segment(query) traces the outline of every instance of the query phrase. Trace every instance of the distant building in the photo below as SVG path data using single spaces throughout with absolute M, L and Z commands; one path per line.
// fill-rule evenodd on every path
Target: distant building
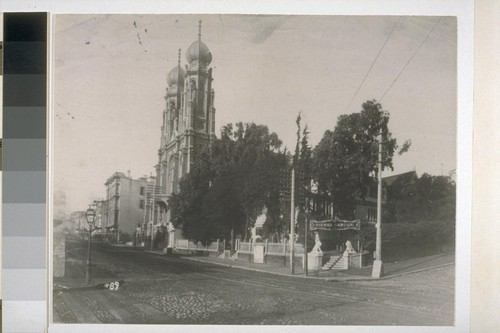
M 119 233 L 123 234 L 127 234 L 133 237 L 138 226 L 142 225 L 146 212 L 146 202 L 149 183 L 147 177 L 142 177 L 138 179 L 133 179 L 121 172 L 116 172 L 105 181 L 106 191 L 106 196 L 102 202 L 101 216 L 97 216 L 96 225 L 100 225 L 103 233 L 112 235 L 115 241 L 119 240 Z
M 87 230 L 87 222 L 85 216 L 85 211 L 75 211 L 70 214 L 70 215 L 69 219 L 73 225 L 73 231 L 78 234 L 80 234 L 83 230 Z

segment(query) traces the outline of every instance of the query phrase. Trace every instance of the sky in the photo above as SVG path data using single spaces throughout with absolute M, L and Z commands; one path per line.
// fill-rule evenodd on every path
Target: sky
M 202 19 L 202 39 L 212 52 L 217 134 L 223 125 L 240 121 L 266 125 L 281 138 L 285 146 L 293 149 L 296 139 L 295 120 L 299 111 L 310 132 L 310 142 L 313 147 L 318 143 L 326 130 L 333 130 L 339 115 L 361 111 L 362 102 L 376 98 L 390 114 L 389 128 L 400 144 L 409 139 L 413 143 L 408 153 L 394 158 L 394 171 L 385 171 L 383 176 L 414 170 L 419 174 L 445 175 L 456 167 L 456 76 L 456 21 L 453 17 L 419 16 L 298 16 L 227 15 L 55 15 L 52 72 L 52 97 L 54 206 L 66 212 L 86 209 L 88 203 L 105 195 L 105 181 L 116 171 L 129 172 L 135 178 L 152 173 L 157 162 L 157 151 L 160 146 L 160 129 L 167 85 L 166 76 L 177 63 L 178 48 L 182 49 L 181 65 L 186 64 L 185 51 L 198 37 L 198 21 Z

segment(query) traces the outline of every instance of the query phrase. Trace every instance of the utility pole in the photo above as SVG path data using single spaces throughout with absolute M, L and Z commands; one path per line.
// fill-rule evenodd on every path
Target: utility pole
M 306 213 L 304 231 L 304 266 L 305 276 L 308 276 L 308 234 L 309 214 L 309 202 L 307 198 L 306 199 Z
M 382 198 L 382 128 L 380 128 L 379 136 L 378 149 L 378 176 L 377 199 L 377 213 L 376 236 L 376 255 L 372 271 L 372 277 L 376 278 L 380 278 L 382 276 L 383 272 L 381 253 L 382 241 L 381 229 L 382 203 L 381 204 Z
M 292 169 L 291 182 L 291 197 L 290 220 L 290 264 L 291 274 L 294 275 L 294 252 L 295 232 L 295 205 L 294 201 L 295 177 L 295 171 L 293 167 Z
M 156 180 L 155 178 L 155 182 L 153 185 L 152 204 L 151 225 L 151 251 L 155 250 L 154 249 L 154 231 L 155 213 L 155 200 L 156 184 Z

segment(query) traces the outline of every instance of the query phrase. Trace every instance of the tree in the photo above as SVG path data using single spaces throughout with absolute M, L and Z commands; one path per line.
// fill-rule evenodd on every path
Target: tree
M 249 237 L 247 230 L 254 225 L 256 217 L 262 212 L 265 205 L 273 220 L 279 220 L 279 172 L 284 160 L 280 150 L 281 142 L 275 133 L 270 133 L 267 126 L 250 123 L 244 124 L 240 122 L 234 125 L 230 124 L 223 127 L 220 139 L 216 139 L 197 158 L 197 162 L 190 173 L 181 181 L 179 194 L 172 195 L 169 203 L 172 208 L 172 219 L 176 225 L 182 227 L 183 234 L 187 238 L 209 243 L 219 238 L 230 239 L 233 245 L 235 233 L 245 233 L 245 238 Z
M 340 218 L 353 219 L 357 199 L 364 198 L 370 187 L 373 183 L 378 170 L 378 144 L 381 139 L 383 144 L 382 168 L 392 168 L 392 159 L 398 147 L 396 142 L 388 128 L 389 113 L 383 110 L 381 105 L 374 100 L 362 103 L 362 110 L 357 113 L 339 116 L 337 124 L 333 132 L 328 129 L 313 151 L 313 174 L 318 186 L 318 192 L 327 196 L 333 200 L 334 208 Z M 409 148 L 410 143 L 406 142 L 400 152 L 401 154 Z
M 307 123 L 301 131 L 301 117 L 299 113 L 296 121 L 297 127 L 297 142 L 295 152 L 293 159 L 293 166 L 295 170 L 295 196 L 296 206 L 298 206 L 301 211 L 305 211 L 307 202 L 311 197 L 311 185 L 312 175 L 311 171 L 312 157 L 312 149 L 309 144 L 309 133 Z
M 176 228 L 182 228 L 182 232 L 185 237 L 192 240 L 201 241 L 206 245 L 219 238 L 219 230 L 213 227 L 210 222 L 205 219 L 205 213 L 203 209 L 206 196 L 209 192 L 210 182 L 213 177 L 210 162 L 207 154 L 204 150 L 197 159 L 196 167 L 188 174 L 183 177 L 179 183 L 180 189 L 178 193 L 172 193 L 168 200 L 168 204 L 171 210 L 171 220 Z
M 456 209 L 455 205 L 456 193 L 456 188 L 455 184 L 450 177 L 444 176 L 434 176 L 424 173 L 416 181 L 409 184 L 404 184 L 396 183 L 391 185 L 388 190 L 388 203 L 392 209 L 393 221 L 398 222 L 415 223 L 425 221 L 434 221 L 439 220 L 454 221 Z
M 309 207 L 312 197 L 311 192 L 312 170 L 311 166 L 312 162 L 312 149 L 309 143 L 309 133 L 307 123 L 301 130 L 301 116 L 299 112 L 296 122 L 297 126 L 297 142 L 295 152 L 293 159 L 293 167 L 295 170 L 295 205 L 299 208 L 299 212 L 296 223 L 296 231 L 299 243 L 304 243 L 306 216 L 310 211 L 310 207 Z M 308 234 L 308 250 L 312 249 L 313 243 L 313 238 L 311 233 Z
M 283 159 L 280 149 L 282 142 L 275 133 L 270 133 L 266 125 L 257 125 L 253 123 L 242 124 L 241 122 L 236 124 L 236 129 L 234 132 L 231 126 L 226 127 L 223 131 L 222 139 L 230 140 L 234 148 L 232 155 L 232 169 L 236 179 L 235 183 L 237 196 L 236 197 L 244 212 L 245 220 L 245 240 L 249 236 L 248 231 L 254 224 L 257 216 L 261 214 L 265 205 L 271 213 L 279 211 L 278 192 L 279 172 Z

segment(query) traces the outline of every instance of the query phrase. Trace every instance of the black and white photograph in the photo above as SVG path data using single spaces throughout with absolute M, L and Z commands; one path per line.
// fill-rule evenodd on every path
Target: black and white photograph
M 53 324 L 218 325 L 387 326 L 454 326 L 456 322 L 457 120 L 457 16 L 388 15 L 137 14 L 57 14 L 53 16 L 51 137 L 52 141 L 52 271 L 51 310 Z

